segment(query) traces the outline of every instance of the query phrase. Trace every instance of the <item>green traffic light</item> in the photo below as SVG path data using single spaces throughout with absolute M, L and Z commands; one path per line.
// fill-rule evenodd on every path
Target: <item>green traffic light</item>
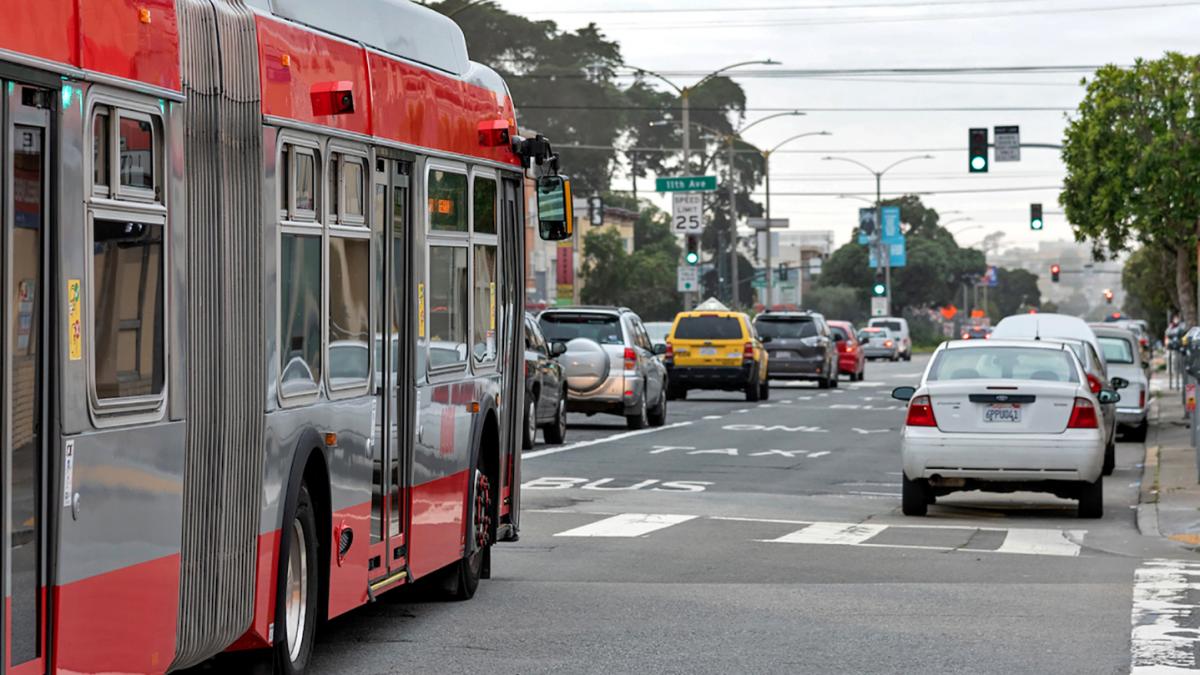
M 987 165 L 987 160 L 985 156 L 977 155 L 971 158 L 971 166 L 974 171 L 982 171 L 986 169 Z
M 873 294 L 877 297 L 882 297 L 886 295 L 886 285 L 882 283 L 877 283 L 872 287 Z
M 690 265 L 696 265 L 699 261 L 699 253 L 692 251 L 688 251 L 685 256 L 685 261 Z
M 1031 222 L 1031 230 L 1043 230 L 1043 221 L 1040 219 L 1032 219 Z

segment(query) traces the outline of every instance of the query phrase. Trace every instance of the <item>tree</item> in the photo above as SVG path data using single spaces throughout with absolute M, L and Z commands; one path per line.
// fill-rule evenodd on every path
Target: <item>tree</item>
M 631 254 L 626 252 L 619 232 L 614 228 L 605 228 L 588 233 L 584 242 L 585 253 L 581 273 L 584 283 L 581 298 L 584 303 L 627 306 L 635 311 L 645 320 L 670 320 L 682 307 L 682 299 L 676 288 L 676 270 L 681 251 L 670 228 L 669 216 L 650 205 L 641 211 L 635 229 L 635 251 Z
M 1152 335 L 1161 335 L 1165 330 L 1167 323 L 1167 315 L 1177 313 L 1179 309 L 1175 283 L 1175 253 L 1153 244 L 1144 246 L 1133 252 L 1126 261 L 1122 273 L 1122 285 L 1126 293 L 1123 310 L 1126 314 L 1149 321 Z M 1188 274 L 1195 275 L 1194 265 Z
M 859 289 L 846 286 L 821 286 L 808 291 L 804 298 L 804 307 L 820 313 L 828 319 L 848 321 L 855 324 L 865 322 L 869 314 L 866 297 Z
M 1127 248 L 1132 241 L 1154 245 L 1171 255 L 1176 303 L 1191 324 L 1197 319 L 1197 303 L 1193 273 L 1195 240 L 1200 210 L 1200 57 L 1171 53 L 1158 60 L 1138 60 L 1128 69 L 1110 65 L 1099 69 L 1090 81 L 1085 80 L 1086 94 L 1065 132 L 1063 158 L 1068 171 L 1060 201 L 1079 241 L 1092 240 L 1094 257 L 1101 259 Z
M 1004 317 L 1039 307 L 1041 303 L 1041 297 L 1038 285 L 1038 275 L 1023 269 L 997 268 L 998 280 L 997 287 L 989 293 L 989 299 L 996 309 L 990 316 L 993 321 L 998 321 Z

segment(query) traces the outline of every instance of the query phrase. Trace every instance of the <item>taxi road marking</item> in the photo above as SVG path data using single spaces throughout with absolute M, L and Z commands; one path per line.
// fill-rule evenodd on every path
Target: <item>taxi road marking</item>
M 606 443 L 646 434 L 692 425 L 691 421 L 686 421 L 658 427 L 620 433 L 596 439 L 555 447 L 551 447 L 536 451 L 523 453 L 521 458 L 526 460 Z

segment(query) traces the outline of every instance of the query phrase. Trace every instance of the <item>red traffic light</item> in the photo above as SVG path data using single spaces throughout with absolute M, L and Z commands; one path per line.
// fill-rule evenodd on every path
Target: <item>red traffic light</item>
M 1059 282 L 1061 269 L 1058 264 L 1054 264 L 1050 266 L 1051 277 L 1051 281 L 1055 283 Z

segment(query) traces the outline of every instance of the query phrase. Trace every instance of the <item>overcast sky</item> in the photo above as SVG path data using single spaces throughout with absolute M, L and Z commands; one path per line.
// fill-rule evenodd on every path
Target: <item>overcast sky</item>
M 1194 54 L 1200 44 L 1200 1 L 1164 0 L 744 0 L 498 0 L 504 9 L 533 18 L 553 20 L 568 30 L 593 22 L 620 44 L 626 63 L 651 70 L 708 72 L 741 60 L 772 58 L 786 69 L 975 67 L 1128 64 L 1138 57 L 1152 58 L 1170 50 Z M 767 121 L 745 134 L 758 147 L 768 147 L 798 132 L 828 130 L 833 136 L 801 139 L 779 153 L 772 160 L 772 216 L 790 218 L 792 229 L 833 229 L 843 244 L 862 204 L 851 199 L 789 195 L 796 192 L 873 193 L 875 180 L 865 171 L 847 163 L 820 161 L 824 154 L 848 155 L 880 170 L 897 159 L 931 150 L 936 159 L 906 163 L 884 177 L 883 192 L 1034 188 L 1012 192 L 928 195 L 923 200 L 950 218 L 973 218 L 949 226 L 963 244 L 973 245 L 990 232 L 1005 231 L 1007 245 L 1030 245 L 1039 240 L 1071 238 L 1064 216 L 1048 214 L 1046 230 L 1038 235 L 1028 229 L 1029 203 L 1042 202 L 1047 211 L 1059 211 L 1056 194 L 1064 173 L 1057 151 L 1025 149 L 1019 163 L 992 163 L 989 175 L 967 174 L 967 128 L 1019 124 L 1023 142 L 1059 143 L 1065 123 L 1064 111 L 852 112 L 845 108 L 916 107 L 1049 107 L 1073 110 L 1081 98 L 1080 73 L 970 75 L 809 78 L 736 78 L 747 92 L 749 108 L 793 107 L 809 114 Z M 673 79 L 686 86 L 698 78 L 682 76 Z M 911 148 L 922 152 L 867 152 Z M 769 113 L 749 112 L 748 122 Z

